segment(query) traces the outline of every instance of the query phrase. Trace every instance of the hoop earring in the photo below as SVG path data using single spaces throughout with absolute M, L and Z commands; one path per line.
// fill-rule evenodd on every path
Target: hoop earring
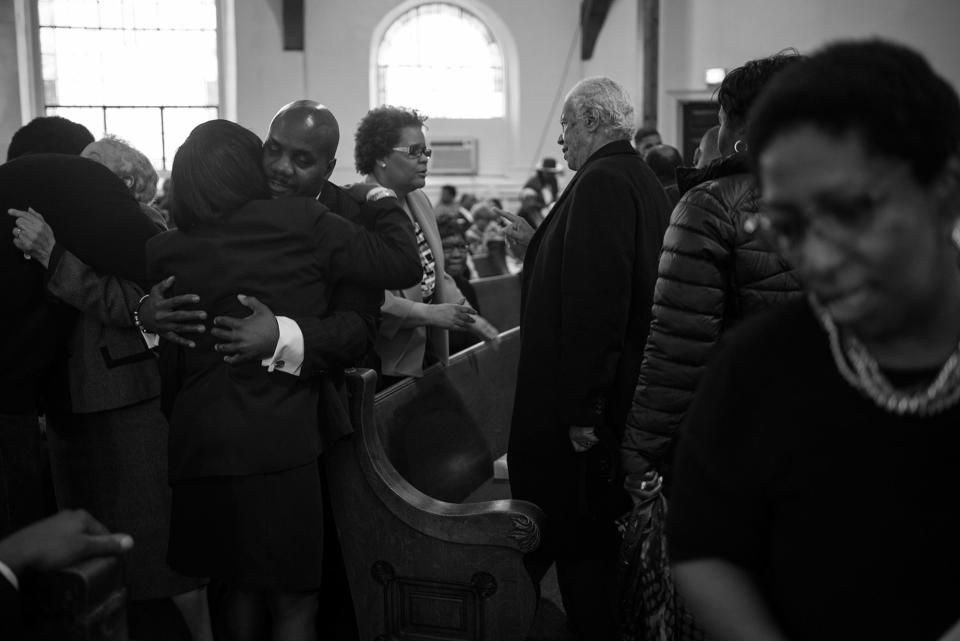
M 734 144 L 734 151 L 737 153 L 741 153 L 747 151 L 747 144 L 741 140 L 737 140 Z

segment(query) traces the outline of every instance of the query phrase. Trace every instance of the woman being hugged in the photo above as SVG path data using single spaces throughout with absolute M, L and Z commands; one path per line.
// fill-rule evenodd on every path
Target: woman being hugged
M 381 388 L 402 377 L 422 375 L 424 367 L 435 362 L 447 363 L 449 354 L 448 329 L 471 330 L 475 325 L 475 313 L 444 268 L 443 250 L 432 205 L 423 191 L 431 149 L 427 148 L 423 129 L 426 118 L 415 111 L 391 106 L 382 106 L 369 111 L 360 122 L 355 137 L 355 156 L 357 172 L 366 176 L 367 182 L 393 191 L 404 206 L 414 227 L 424 273 L 420 283 L 404 290 L 386 291 L 376 352 L 380 360 Z
M 211 610 L 219 639 L 314 639 L 323 546 L 321 479 L 316 460 L 320 452 L 319 379 L 269 368 L 256 361 L 234 362 L 215 349 L 217 339 L 208 331 L 198 335 L 193 350 L 167 341 L 161 344 L 162 401 L 170 422 L 170 480 L 173 490 L 169 561 L 174 568 L 189 576 L 209 576 L 224 588 Z M 262 143 L 253 133 L 231 122 L 216 119 L 196 127 L 175 155 L 173 170 L 173 217 L 179 229 L 153 238 L 147 247 L 148 271 L 156 279 L 174 275 L 176 293 L 193 292 L 214 323 L 225 315 L 244 316 L 256 300 L 285 317 L 324 315 L 334 288 L 340 280 L 382 290 L 385 277 L 377 275 L 378 239 L 327 210 L 313 198 L 272 199 L 260 165 Z
M 960 463 L 960 274 L 953 236 L 960 218 L 960 102 L 955 91 L 914 51 L 882 40 L 833 44 L 775 78 L 752 110 L 748 141 L 758 170 L 764 205 L 754 228 L 795 267 L 808 296 L 736 329 L 707 370 L 685 424 L 677 455 L 668 536 L 676 581 L 711 638 L 747 640 L 940 639 L 960 618 L 960 486 L 955 475 Z

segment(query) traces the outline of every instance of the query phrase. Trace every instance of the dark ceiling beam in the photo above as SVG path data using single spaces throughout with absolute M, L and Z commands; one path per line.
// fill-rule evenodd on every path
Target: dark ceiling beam
M 606 18 L 613 0 L 582 0 L 581 7 L 581 60 L 587 60 L 591 59 L 598 37 Z

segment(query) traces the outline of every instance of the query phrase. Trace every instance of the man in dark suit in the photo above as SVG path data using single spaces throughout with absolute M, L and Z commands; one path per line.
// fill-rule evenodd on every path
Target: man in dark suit
M 620 541 L 613 521 L 631 505 L 616 474 L 618 444 L 638 373 L 647 332 L 660 248 L 671 210 L 657 179 L 630 144 L 634 116 L 631 100 L 620 86 L 605 77 L 583 80 L 567 95 L 561 118 L 562 133 L 558 140 L 570 168 L 577 171 L 547 218 L 532 237 L 526 250 L 522 283 L 521 329 L 522 343 L 508 457 L 513 498 L 532 501 L 543 509 L 547 518 L 540 549 L 529 557 L 528 567 L 537 581 L 554 560 L 569 625 L 584 639 L 611 639 L 615 628 L 615 564 Z

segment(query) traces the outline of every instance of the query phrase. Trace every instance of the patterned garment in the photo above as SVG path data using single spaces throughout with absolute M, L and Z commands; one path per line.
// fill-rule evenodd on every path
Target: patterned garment
M 423 276 L 421 281 L 422 299 L 424 303 L 431 303 L 435 292 L 436 282 L 435 258 L 432 251 L 426 239 L 420 226 L 416 221 L 412 221 L 417 241 L 423 269 Z

